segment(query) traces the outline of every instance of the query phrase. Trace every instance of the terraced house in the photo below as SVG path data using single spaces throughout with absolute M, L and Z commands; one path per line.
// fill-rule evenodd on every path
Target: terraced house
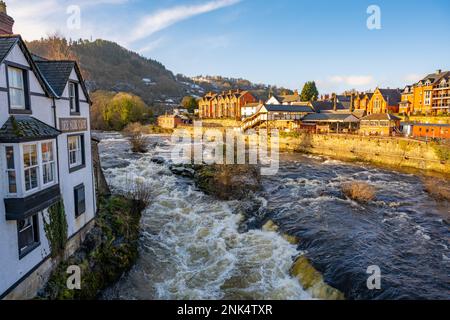
M 93 171 L 91 157 L 91 142 L 89 114 L 90 100 L 78 66 L 74 61 L 49 61 L 31 54 L 20 36 L 12 34 L 14 20 L 6 14 L 6 5 L 0 1 L 0 57 L 0 200 L 0 298 L 32 298 L 48 275 L 53 265 L 49 243 L 44 226 L 48 219 L 48 208 L 57 203 L 64 205 L 68 229 L 69 246 L 76 246 L 84 232 L 92 225 L 96 210 Z
M 433 115 L 450 113 L 450 71 L 437 70 L 435 73 L 430 74 L 415 84 L 407 87 L 405 89 L 402 93 L 402 101 L 400 105 L 400 112 L 407 114 L 428 114 Z
M 258 102 L 256 98 L 248 91 L 243 91 L 239 90 L 232 90 L 218 94 L 210 92 L 199 100 L 199 113 L 200 117 L 205 119 L 209 118 L 216 119 L 226 118 L 240 120 L 242 116 L 242 109 L 245 105 Z

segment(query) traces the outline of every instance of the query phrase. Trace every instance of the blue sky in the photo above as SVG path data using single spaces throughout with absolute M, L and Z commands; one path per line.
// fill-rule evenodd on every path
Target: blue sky
M 302 87 L 304 81 L 315 80 L 321 92 L 329 92 L 355 88 L 361 90 L 372 89 L 377 86 L 402 87 L 437 69 L 450 70 L 450 0 L 414 0 L 316 0 L 312 1 L 296 0 L 131 0 L 7 0 L 9 13 L 16 19 L 15 32 L 20 33 L 28 40 L 44 37 L 57 31 L 71 38 L 101 38 L 115 41 L 128 48 L 163 63 L 171 71 L 192 76 L 203 74 L 246 78 L 254 82 L 283 86 L 293 89 Z M 377 5 L 381 11 L 381 30 L 368 30 L 366 22 L 369 17 L 366 9 L 371 5 Z M 78 5 L 81 11 L 80 29 L 68 29 L 67 22 L 72 12 L 69 5 Z

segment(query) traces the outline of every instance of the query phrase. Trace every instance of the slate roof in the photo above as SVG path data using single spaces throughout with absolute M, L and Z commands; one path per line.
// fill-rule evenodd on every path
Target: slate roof
M 389 120 L 396 121 L 401 120 L 401 119 L 391 114 L 386 113 L 383 113 L 379 114 L 372 114 L 365 117 L 360 120 Z
M 0 143 L 17 143 L 31 141 L 36 141 L 48 139 L 52 139 L 58 136 L 62 132 L 30 116 L 19 115 L 15 116 L 10 116 L 0 129 Z
M 390 106 L 394 106 L 399 104 L 401 100 L 401 91 L 398 89 L 379 89 L 379 90 L 383 97 Z
M 9 53 L 12 48 L 20 39 L 20 37 L 18 36 L 13 35 L 9 36 L 2 35 L 0 38 L 0 62 L 3 62 L 6 57 Z
M 315 111 L 318 112 L 326 111 L 330 111 L 334 110 L 334 103 L 331 101 L 312 101 L 311 104 Z M 348 109 L 343 104 L 338 102 L 336 105 L 338 111 L 339 110 L 343 110 Z
M 306 113 L 310 113 L 314 112 L 311 107 L 307 106 L 293 105 L 264 105 L 265 109 L 270 112 L 295 112 Z
M 430 80 L 432 85 L 434 83 L 439 81 L 443 78 L 445 77 L 449 77 L 450 75 L 450 71 L 445 71 L 438 74 L 439 73 L 433 73 L 428 75 L 420 81 L 425 82 L 428 80 Z
M 63 93 L 69 79 L 71 73 L 75 66 L 75 61 L 44 61 L 40 60 L 35 62 L 38 68 L 43 75 L 45 79 L 56 94 L 58 96 L 62 96 Z
M 350 113 L 312 113 L 314 114 L 309 114 L 305 116 L 302 120 L 302 121 L 309 122 L 357 122 L 359 121 L 357 117 Z

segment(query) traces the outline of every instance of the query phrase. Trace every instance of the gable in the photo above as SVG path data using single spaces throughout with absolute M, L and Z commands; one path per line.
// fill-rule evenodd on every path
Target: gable
M 19 42 L 16 42 L 4 58 L 2 66 L 2 75 L 6 73 L 6 64 L 17 64 L 18 67 L 23 67 L 29 69 L 28 75 L 29 89 L 32 92 L 42 94 L 46 94 L 46 89 L 43 83 L 43 81 L 38 71 L 32 61 L 31 62 L 27 56 L 27 53 L 23 51 L 22 47 Z M 2 85 L 6 86 L 6 79 L 4 79 L 5 83 L 2 83 Z

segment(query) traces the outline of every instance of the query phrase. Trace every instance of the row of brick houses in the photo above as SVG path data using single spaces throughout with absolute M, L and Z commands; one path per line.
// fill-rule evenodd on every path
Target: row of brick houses
M 240 120 L 242 116 L 242 108 L 248 104 L 253 103 L 259 103 L 255 96 L 248 91 L 244 91 L 237 89 L 239 90 L 232 90 L 218 94 L 216 93 L 210 92 L 199 100 L 199 116 L 206 119 L 210 118 L 214 119 L 227 118 L 232 118 Z

